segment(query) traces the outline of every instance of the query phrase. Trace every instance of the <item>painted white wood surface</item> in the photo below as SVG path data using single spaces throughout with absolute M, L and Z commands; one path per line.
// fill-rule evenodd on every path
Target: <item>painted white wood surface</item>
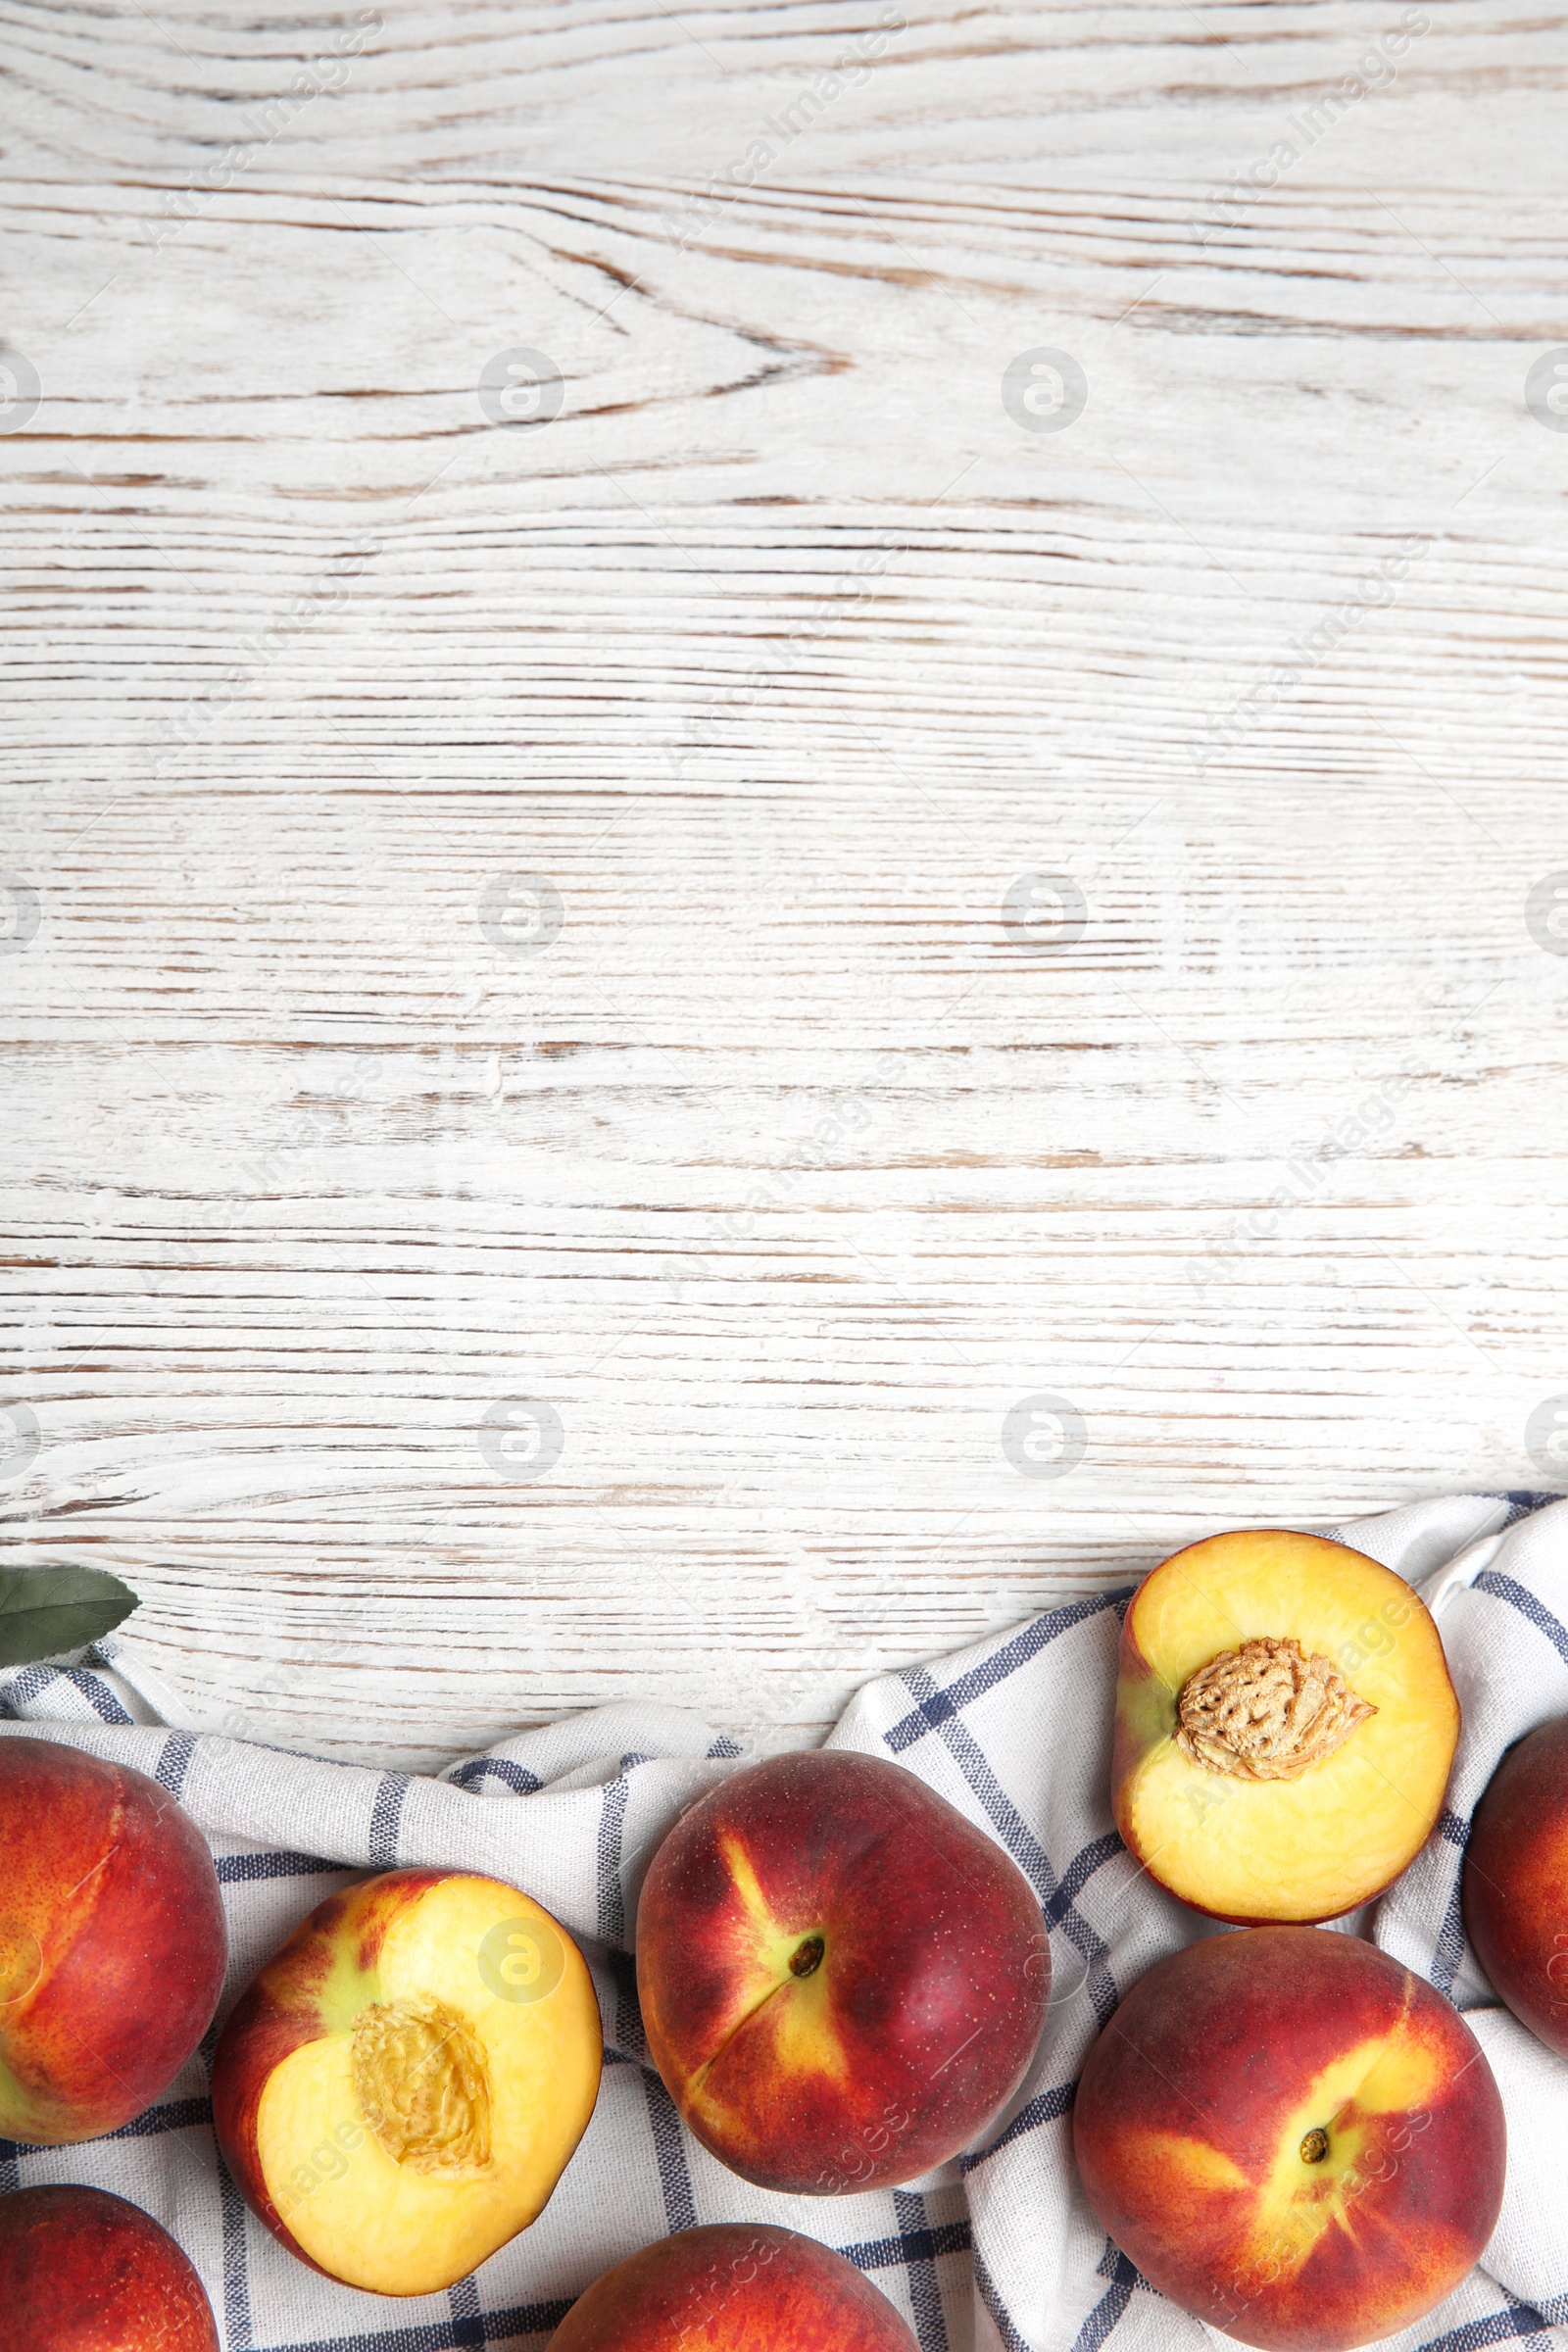
M 1494 7 L 780 5 L 484 5 L 79 7 L 8 1 L 1 363 L 38 410 L 0 414 L 6 601 L 0 982 L 11 1009 L 3 1171 L 9 1300 L 0 1512 L 12 1558 L 93 1557 L 145 1594 L 129 1640 L 203 1722 L 407 1765 L 594 1701 L 649 1692 L 773 1744 L 814 1736 L 871 1672 L 947 1649 L 1228 1523 L 1322 1522 L 1454 1486 L 1559 1485 L 1566 946 L 1542 886 L 1567 863 L 1562 611 L 1568 437 L 1530 414 L 1525 379 L 1567 341 L 1563 21 Z M 1008 365 L 1043 347 L 1078 362 L 1088 406 L 1063 431 L 1029 430 L 1002 403 Z M 1046 1391 L 1082 1416 L 1083 1455 L 1058 1477 L 1023 1476 L 1002 1447 L 1008 1408 Z M 486 361 L 521 346 L 561 371 L 553 422 L 493 426 L 475 393 Z M 526 1397 L 560 1415 L 560 1459 L 523 1479 L 480 1433 L 487 1410 Z M 486 913 L 520 873 L 560 893 L 560 935 L 529 956 Z M 1029 874 L 1071 877 L 1082 935 L 1009 925 L 1007 892 Z

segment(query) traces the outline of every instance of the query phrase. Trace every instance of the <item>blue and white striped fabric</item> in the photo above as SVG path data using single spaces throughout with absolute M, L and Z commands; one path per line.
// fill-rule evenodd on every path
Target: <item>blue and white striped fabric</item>
M 444 2295 L 393 2302 L 323 2280 L 291 2260 L 248 2215 L 216 2155 L 207 2092 L 212 2037 L 163 2103 L 114 2136 L 67 2150 L 0 2144 L 0 2186 L 85 2180 L 131 2197 L 170 2227 L 203 2274 L 228 2352 L 448 2352 L 448 2347 L 541 2347 L 577 2293 L 612 2261 L 662 2234 L 702 2221 L 765 2219 L 802 2229 L 845 2252 L 894 2300 L 927 2352 L 1200 2352 L 1209 2332 L 1152 2290 L 1096 2227 L 1072 2173 L 1069 2113 L 1080 2067 L 1097 2030 L 1143 1969 L 1199 1934 L 1219 1933 L 1156 1890 L 1121 1847 L 1107 1810 L 1108 1744 L 1116 1636 L 1131 1587 L 1070 1604 L 953 1658 L 874 1683 L 851 1706 L 829 1744 L 893 1757 L 935 1787 L 1008 1849 L 1035 1888 L 1053 1938 L 1054 1997 L 1038 2059 L 1011 2108 L 965 2158 L 903 2191 L 795 2201 L 747 2186 L 695 2145 L 647 2062 L 629 1949 L 641 1877 L 662 1834 L 693 1797 L 737 1767 L 738 1747 L 689 1716 L 656 1706 L 607 1708 L 520 1737 L 430 1779 L 359 1769 L 170 1727 L 170 1702 L 114 1642 L 82 1663 L 0 1675 L 0 1733 L 36 1732 L 140 1767 L 174 1792 L 211 1840 L 228 1910 L 233 1958 L 225 2005 L 301 1916 L 354 1874 L 400 1864 L 461 1865 L 515 1882 L 567 1923 L 591 1958 L 610 2061 L 596 2117 L 552 2203 L 534 2228 Z M 1503 1747 L 1540 1722 L 1568 1711 L 1568 1502 L 1542 1495 L 1460 1495 L 1333 1531 L 1404 1575 L 1436 1605 L 1466 1720 L 1443 1829 L 1393 1893 L 1355 1924 L 1456 2000 L 1485 2043 L 1509 2110 L 1508 2198 L 1485 2266 L 1421 2328 L 1392 2341 L 1398 2352 L 1467 2352 L 1519 2337 L 1568 2338 L 1568 2071 L 1499 2008 L 1462 1941 L 1456 1885 L 1470 1815 Z

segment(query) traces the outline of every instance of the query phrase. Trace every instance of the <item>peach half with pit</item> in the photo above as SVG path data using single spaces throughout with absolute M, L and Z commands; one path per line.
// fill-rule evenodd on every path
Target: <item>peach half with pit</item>
M 1418 1853 L 1441 1814 L 1460 1715 L 1436 1624 L 1405 1581 L 1351 1547 L 1321 1537 L 1264 1530 L 1220 1535 L 1174 1554 L 1145 1580 L 1128 1609 L 1121 1635 L 1112 1763 L 1112 1810 L 1124 1843 L 1156 1881 L 1195 1909 L 1240 1924 L 1319 1922 L 1343 1915 L 1385 1890 Z
M 1443 1996 L 1376 1946 L 1344 1933 L 1282 1925 L 1208 1936 L 1159 1963 L 1135 1984 L 1091 2049 L 1074 2104 L 1074 2149 L 1085 2191 L 1099 2222 L 1149 2281 L 1194 2317 L 1266 2352 L 1344 2352 L 1413 2326 L 1459 2284 L 1484 2252 L 1499 2213 L 1506 2160 L 1502 2101 L 1483 2052 L 1464 2021 Z
M 392 2296 L 436 2292 L 462 2278 L 538 2217 L 578 2143 L 595 2107 L 603 2051 L 599 2012 L 588 1969 L 568 1934 L 537 1904 L 506 1883 L 469 1874 L 411 1869 L 376 1876 L 322 1902 L 252 1982 L 224 2028 L 214 2059 L 214 2124 L 226 2161 L 253 2208 L 284 2246 L 317 2269 L 349 2284 Z

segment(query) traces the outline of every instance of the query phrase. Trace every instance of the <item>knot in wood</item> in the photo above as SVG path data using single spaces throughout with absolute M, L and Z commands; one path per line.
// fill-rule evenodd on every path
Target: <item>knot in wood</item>
M 1296 1640 L 1256 1637 L 1244 1641 L 1240 1649 L 1223 1651 L 1190 1678 L 1179 1694 L 1176 1744 L 1191 1761 L 1217 1772 L 1256 1781 L 1294 1780 L 1338 1750 L 1359 1723 L 1378 1711 L 1356 1695 L 1323 1655 L 1304 1656 Z

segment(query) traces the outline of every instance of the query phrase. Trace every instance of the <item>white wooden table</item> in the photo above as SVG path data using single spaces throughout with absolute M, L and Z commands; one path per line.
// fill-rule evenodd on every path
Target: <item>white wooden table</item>
M 91 1558 L 144 1594 L 131 1642 L 202 1722 L 386 1762 L 427 1763 L 565 1709 L 652 1693 L 776 1745 L 814 1737 L 864 1677 L 967 1641 L 1227 1524 L 1333 1520 L 1450 1487 L 1562 1483 L 1563 1072 L 1568 975 L 1563 557 L 1568 489 L 1563 23 L 1478 3 L 1004 7 L 882 0 L 390 0 L 364 16 L 310 0 L 6 0 L 3 480 L 8 582 L 0 960 L 13 1033 L 3 1152 L 11 1314 L 0 1506 L 16 1562 Z

